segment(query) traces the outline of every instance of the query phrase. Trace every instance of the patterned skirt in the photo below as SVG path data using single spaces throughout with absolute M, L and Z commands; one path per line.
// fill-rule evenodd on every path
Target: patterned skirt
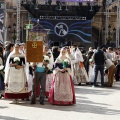
M 5 86 L 5 98 L 16 99 L 21 99 L 28 98 L 29 96 L 28 89 L 28 85 L 25 73 L 25 71 L 22 67 L 22 69 L 16 69 L 13 67 L 11 67 L 8 73 L 8 78 L 7 82 L 8 80 L 8 84 L 9 85 Z
M 45 96 L 49 96 L 49 91 L 50 91 L 53 79 L 53 74 L 47 74 L 46 77 L 46 83 Z
M 75 94 L 73 82 L 71 76 L 66 72 L 64 73 L 58 72 L 54 77 L 50 91 L 48 100 L 49 102 L 49 103 L 57 105 L 69 105 L 74 104 L 76 103 Z

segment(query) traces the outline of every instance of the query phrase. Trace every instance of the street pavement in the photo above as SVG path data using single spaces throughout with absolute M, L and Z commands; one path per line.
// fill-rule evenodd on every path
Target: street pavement
M 30 101 L 24 101 L 20 100 L 19 103 L 20 104 L 12 104 L 12 100 L 8 100 L 4 99 L 5 98 L 0 99 L 0 120 L 120 120 L 120 82 L 115 82 L 113 88 L 105 88 L 97 87 L 94 88 L 90 86 L 83 85 L 79 86 L 75 85 L 76 97 L 76 101 L 77 101 L 76 105 L 66 106 L 60 106 L 52 105 L 47 102 L 47 99 L 45 99 L 45 105 L 40 105 L 38 100 L 37 99 L 37 104 L 33 105 L 30 105 Z

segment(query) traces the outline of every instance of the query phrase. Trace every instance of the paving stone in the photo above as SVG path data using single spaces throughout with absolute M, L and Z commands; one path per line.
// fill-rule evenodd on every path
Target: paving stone
M 37 104 L 33 105 L 30 105 L 30 101 L 21 101 L 21 99 L 19 104 L 11 104 L 12 102 L 12 100 L 8 100 L 4 99 L 5 98 L 0 99 L 0 120 L 119 120 L 120 118 L 120 82 L 116 82 L 113 87 L 114 88 L 102 88 L 98 87 L 93 88 L 90 86 L 76 86 L 75 84 L 76 97 L 77 103 L 76 105 L 66 106 L 60 106 L 52 105 L 47 102 L 47 98 L 45 101 L 45 105 L 40 105 L 38 100 L 37 99 Z

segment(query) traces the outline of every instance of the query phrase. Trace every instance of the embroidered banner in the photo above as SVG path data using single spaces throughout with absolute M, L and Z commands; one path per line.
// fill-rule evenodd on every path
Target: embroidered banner
M 41 41 L 27 41 L 27 62 L 43 62 L 43 42 Z

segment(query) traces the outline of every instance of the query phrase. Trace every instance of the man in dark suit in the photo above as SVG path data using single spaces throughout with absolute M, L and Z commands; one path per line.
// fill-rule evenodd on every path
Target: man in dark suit
M 100 71 L 101 77 L 101 86 L 104 87 L 104 63 L 106 58 L 107 60 L 107 58 L 104 52 L 98 47 L 93 56 L 94 64 L 95 64 L 94 71 L 94 76 L 95 74 L 94 79 L 94 86 L 97 86 L 96 82 L 97 82 L 98 71 Z

